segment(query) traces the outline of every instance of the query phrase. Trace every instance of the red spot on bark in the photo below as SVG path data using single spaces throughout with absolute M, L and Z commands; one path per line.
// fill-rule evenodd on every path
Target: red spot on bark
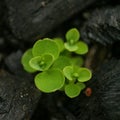
M 90 97 L 92 93 L 92 89 L 88 87 L 87 89 L 86 87 L 85 94 L 85 95 L 89 97 L 89 95 Z

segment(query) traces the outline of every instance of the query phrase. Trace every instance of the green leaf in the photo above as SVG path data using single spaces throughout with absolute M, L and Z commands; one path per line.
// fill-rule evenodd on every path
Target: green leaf
M 65 48 L 69 51 L 72 52 L 77 51 L 78 47 L 78 45 L 77 44 L 73 44 L 73 45 L 68 43 L 64 43 Z
M 75 56 L 71 58 L 71 63 L 74 67 L 74 65 L 78 66 L 82 66 L 84 61 L 83 62 L 83 58 L 79 56 Z
M 71 57 L 71 53 L 67 50 L 66 49 L 59 54 L 62 56 L 64 56 Z
M 37 56 L 41 56 L 45 54 L 50 54 L 55 58 L 53 59 L 57 59 L 59 55 L 60 52 L 57 44 L 52 40 L 48 38 L 46 38 L 42 40 L 38 40 L 33 46 L 32 52 L 34 57 Z
M 66 66 L 63 70 L 63 72 L 66 78 L 71 81 L 73 80 L 73 75 L 72 77 L 73 71 L 73 67 L 71 66 Z
M 71 65 L 71 62 L 69 61 L 71 61 L 69 57 L 63 56 L 59 56 L 58 58 L 54 63 L 52 67 L 53 68 L 55 68 L 63 70 L 64 67 L 67 66 Z
M 80 37 L 80 33 L 79 32 L 76 28 L 73 28 L 69 30 L 66 34 L 66 38 L 68 43 L 70 44 L 74 44 L 78 41 Z
M 66 78 L 71 81 L 77 79 L 79 76 L 79 72 L 80 68 L 76 66 L 66 66 L 63 70 L 63 72 Z
M 87 86 L 83 83 L 79 82 L 76 83 L 81 89 L 82 90 Z
M 92 75 L 91 71 L 89 69 L 85 68 L 80 68 L 80 71 L 78 79 L 79 82 L 85 82 L 91 79 Z
M 21 59 L 21 62 L 24 68 L 27 72 L 31 72 L 32 73 L 36 71 L 36 70 L 32 68 L 29 64 L 29 62 L 33 57 L 32 53 L 32 49 L 28 49 L 23 55 Z
M 75 53 L 79 54 L 83 55 L 81 54 L 86 54 L 88 52 L 88 48 L 87 44 L 81 41 L 82 42 L 78 42 L 77 44 L 78 48 L 75 52 Z
M 32 58 L 29 62 L 30 66 L 34 69 L 35 69 L 39 71 L 44 71 L 48 69 L 53 63 L 53 56 L 49 54 L 46 54 L 42 56 L 37 56 Z
M 72 98 L 76 97 L 80 94 L 81 90 L 80 86 L 76 84 L 71 83 L 65 86 L 65 93 L 68 97 Z
M 60 38 L 54 38 L 54 40 L 58 46 L 59 47 L 59 51 L 62 52 L 65 48 L 64 47 L 64 43 L 62 39 Z
M 53 92 L 63 87 L 65 80 L 64 76 L 60 70 L 57 70 L 53 69 L 55 70 L 51 70 L 45 71 L 43 72 L 38 74 L 35 78 L 35 84 L 37 87 L 39 89 L 44 92 L 48 93 Z

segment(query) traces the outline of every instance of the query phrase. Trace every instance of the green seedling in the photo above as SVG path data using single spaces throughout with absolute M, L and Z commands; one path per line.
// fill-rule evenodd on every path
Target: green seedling
M 66 66 L 63 70 L 64 75 L 67 79 L 69 81 L 67 85 L 65 87 L 65 92 L 67 95 L 68 96 L 71 98 L 75 97 L 79 95 L 82 89 L 83 90 L 85 87 L 84 81 L 85 82 L 87 81 L 90 80 L 91 76 L 91 71 L 89 69 L 85 68 L 81 68 L 77 66 Z M 72 93 L 71 91 L 72 89 Z
M 41 91 L 47 93 L 56 92 L 54 91 L 60 90 L 64 91 L 67 96 L 71 98 L 77 97 L 85 87 L 85 83 L 83 82 L 86 82 L 91 79 L 92 75 L 91 71 L 83 66 L 84 61 L 82 57 L 79 55 L 83 55 L 88 52 L 88 48 L 87 44 L 82 41 L 78 40 L 80 39 L 80 35 L 79 31 L 75 28 L 69 30 L 66 34 L 65 39 L 66 37 L 66 41 L 61 39 L 62 38 L 53 38 L 55 39 L 46 38 L 36 41 L 32 48 L 28 49 L 23 55 L 21 61 L 25 70 L 28 72 L 32 73 L 36 72 L 37 73 L 34 80 L 35 82 L 36 87 Z
M 63 72 L 66 78 L 71 81 L 75 79 L 76 81 L 76 79 L 80 82 L 84 82 L 88 81 L 91 77 L 91 71 L 89 69 L 85 68 L 81 68 L 77 66 L 66 66 L 63 70 Z
M 52 55 L 48 54 L 43 54 L 45 55 L 33 57 L 29 62 L 29 65 L 34 69 L 40 71 L 44 71 L 49 69 L 49 68 L 53 63 L 54 59 Z
M 75 28 L 72 29 L 70 29 L 66 34 L 67 43 L 66 41 L 65 46 L 65 47 L 68 51 L 77 53 L 78 54 L 86 54 L 88 52 L 88 48 L 87 44 L 83 43 L 85 42 L 79 41 L 80 35 L 79 31 Z

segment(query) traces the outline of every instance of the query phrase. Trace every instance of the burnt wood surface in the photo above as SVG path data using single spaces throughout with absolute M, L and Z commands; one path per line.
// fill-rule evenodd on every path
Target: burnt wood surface
M 26 120 L 30 119 L 37 105 L 38 101 L 40 97 L 40 94 L 36 89 L 33 83 L 31 82 L 30 77 L 26 76 L 26 77 L 21 76 L 21 78 L 15 77 L 11 75 L 4 71 L 0 71 L 0 120 Z
M 4 0 L 6 1 L 5 5 L 6 4 L 7 11 L 5 16 L 7 16 L 6 20 L 8 25 L 12 32 L 18 39 L 30 40 L 34 38 L 34 39 L 38 37 L 42 37 L 47 33 L 51 31 L 51 30 L 59 25 L 70 18 L 74 14 L 79 12 L 87 7 L 97 1 L 98 0 L 85 0 L 87 1 L 81 0 L 33 0 L 11 0 Z
M 1 36 L 2 28 L 3 19 L 2 19 L 4 15 L 3 16 L 4 12 L 4 8 L 3 10 L 4 6 L 4 2 L 3 1 L 5 0 L 0 0 L 0 34 Z
M 21 51 L 16 51 L 18 52 L 13 53 L 6 57 L 5 62 L 7 71 L 9 71 L 9 73 L 4 70 L 0 69 L 0 120 L 29 120 L 32 116 L 36 108 L 41 97 L 41 92 L 35 87 L 33 77 L 34 76 L 30 75 L 24 71 L 21 65 L 20 60 L 22 53 Z
M 112 7 L 105 7 L 100 9 L 96 9 L 94 13 L 91 16 L 84 26 L 84 29 L 83 27 L 81 34 L 82 32 L 82 37 L 88 41 L 93 41 L 91 40 L 96 41 L 104 45 L 111 44 L 115 43 L 116 41 L 120 41 L 120 6 L 116 6 Z

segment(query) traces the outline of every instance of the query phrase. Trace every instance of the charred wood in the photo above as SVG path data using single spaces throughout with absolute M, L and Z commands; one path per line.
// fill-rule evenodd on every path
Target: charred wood
M 21 39 L 28 40 L 28 41 L 32 39 L 39 38 L 43 37 L 46 33 L 50 32 L 51 30 L 59 25 L 70 18 L 73 15 L 79 12 L 87 7 L 97 1 L 98 0 L 85 0 L 87 1 L 81 0 L 33 0 L 35 1 L 29 0 L 22 0 L 24 1 L 18 0 L 10 0 L 12 1 L 6 0 L 6 5 L 7 9 L 6 16 L 7 16 L 6 20 L 8 25 L 12 32 L 17 38 L 23 40 Z
M 82 37 L 88 41 L 95 41 L 100 43 L 104 45 L 111 44 L 115 43 L 116 41 L 120 41 L 120 33 L 119 35 L 120 31 L 120 6 L 116 6 L 118 7 L 108 7 L 100 9 L 97 9 L 92 15 L 89 19 L 84 26 L 84 27 L 81 33 L 82 33 Z

